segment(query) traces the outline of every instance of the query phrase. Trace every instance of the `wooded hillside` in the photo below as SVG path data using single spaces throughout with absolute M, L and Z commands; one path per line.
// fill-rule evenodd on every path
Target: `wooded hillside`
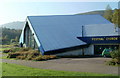
M 0 32 L 0 34 L 2 34 L 2 37 L 1 35 L 0 39 L 2 42 L 0 42 L 0 44 L 5 44 L 18 43 L 21 32 L 21 30 L 17 30 L 8 28 L 0 28 L 0 30 L 3 32 Z
M 114 23 L 116 27 L 119 27 L 120 29 L 120 9 L 116 9 L 112 10 L 112 8 L 108 5 L 107 4 L 106 10 L 93 11 L 89 12 L 76 14 L 79 15 L 85 15 L 94 14 L 98 14 L 102 16 L 108 20 L 112 23 Z

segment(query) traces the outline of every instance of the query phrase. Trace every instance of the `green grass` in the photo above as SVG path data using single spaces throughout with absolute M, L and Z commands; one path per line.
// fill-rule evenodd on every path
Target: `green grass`
M 13 46 L 14 45 L 0 45 L 1 49 L 0 47 L 0 51 L 11 49 Z
M 6 57 L 8 56 L 3 56 L 1 57 L 0 58 L 1 59 L 10 59 Z
M 0 62 L 0 78 L 1 78 L 2 75 L 2 63 Z M 1 60 L 0 60 L 1 61 Z
M 0 51 L 8 50 L 12 48 L 0 48 Z
M 113 75 L 103 74 L 90 73 L 84 72 L 75 72 L 61 71 L 52 70 L 42 69 L 33 68 L 19 65 L 6 63 L 1 64 L 3 65 L 3 72 L 2 70 L 3 74 L 1 75 L 6 76 L 111 76 Z
M 21 59 L 11 58 L 7 58 L 7 56 L 4 56 L 0 57 L 0 59 L 4 59 L 15 60 L 19 60 Z
M 1 46 L 4 48 L 10 47 L 9 48 L 13 47 L 13 45 L 0 45 Z

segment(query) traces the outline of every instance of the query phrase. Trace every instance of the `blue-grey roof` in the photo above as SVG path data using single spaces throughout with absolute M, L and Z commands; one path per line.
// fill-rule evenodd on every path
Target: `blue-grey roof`
M 82 36 L 82 26 L 88 25 L 91 24 L 112 24 L 101 16 L 99 15 L 61 15 L 59 16 L 29 16 L 27 17 L 36 34 L 38 39 L 44 50 L 44 51 L 48 51 L 53 50 L 65 48 L 72 47 L 80 45 L 85 45 L 86 43 L 76 38 L 76 37 L 80 36 L 78 37 Z

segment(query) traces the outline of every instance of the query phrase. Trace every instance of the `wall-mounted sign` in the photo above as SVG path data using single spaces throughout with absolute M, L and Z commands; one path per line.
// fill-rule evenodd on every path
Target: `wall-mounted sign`
M 85 42 L 90 44 L 91 43 L 120 43 L 120 36 L 96 36 L 92 37 L 76 37 L 79 39 Z

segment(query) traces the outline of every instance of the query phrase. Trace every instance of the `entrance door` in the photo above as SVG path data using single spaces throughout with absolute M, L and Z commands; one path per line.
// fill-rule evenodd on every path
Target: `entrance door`
M 102 52 L 105 48 L 109 48 L 108 49 L 110 48 L 114 50 L 117 49 L 118 49 L 119 45 L 94 45 L 94 54 L 97 55 L 102 54 Z

